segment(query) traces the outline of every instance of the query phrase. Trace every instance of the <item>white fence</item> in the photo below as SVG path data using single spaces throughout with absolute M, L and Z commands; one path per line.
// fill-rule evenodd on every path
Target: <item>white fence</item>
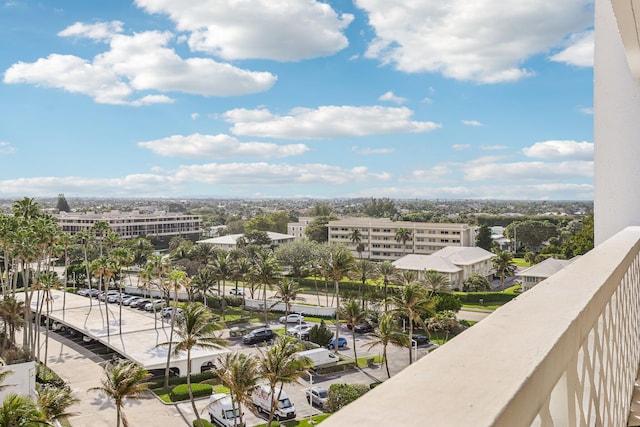
M 301 313 L 305 315 L 311 316 L 328 317 L 335 316 L 335 308 L 329 307 L 312 306 L 299 304 L 290 304 L 290 313 Z M 245 299 L 245 307 L 263 311 L 264 309 L 264 300 L 250 299 Z M 267 300 L 266 303 L 269 311 L 285 312 L 285 303 L 277 303 L 273 301 Z

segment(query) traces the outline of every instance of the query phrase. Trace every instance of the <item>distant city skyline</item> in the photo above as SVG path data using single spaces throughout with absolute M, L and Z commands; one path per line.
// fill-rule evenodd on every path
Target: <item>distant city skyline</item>
M 356 0 L 346 2 L 305 0 L 258 0 L 234 2 L 211 0 L 60 1 L 4 0 L 0 6 L 0 197 L 113 197 L 343 198 L 593 200 L 593 2 L 584 0 L 540 1 L 533 6 L 513 0 L 442 1 Z

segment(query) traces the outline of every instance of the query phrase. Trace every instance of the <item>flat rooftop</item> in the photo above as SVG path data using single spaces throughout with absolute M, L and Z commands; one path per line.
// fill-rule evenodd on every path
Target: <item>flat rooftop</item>
M 122 305 L 122 333 L 120 333 L 120 306 L 116 304 L 106 304 L 97 300 L 66 292 L 66 303 L 64 291 L 51 290 L 52 298 L 49 317 L 85 335 L 98 341 L 148 370 L 166 368 L 168 346 L 157 347 L 157 345 L 168 342 L 170 334 L 170 323 L 163 320 L 158 311 L 156 321 L 153 312 L 150 313 Z M 199 373 L 202 365 L 208 362 L 215 363 L 219 356 L 230 351 L 222 346 L 211 349 L 194 348 L 191 352 L 192 373 Z M 186 375 L 186 352 L 171 356 L 171 366 L 180 369 L 180 375 Z M 36 308 L 35 294 L 31 305 L 34 312 Z M 109 333 L 107 333 L 107 309 L 109 318 Z M 22 293 L 17 298 L 25 298 Z M 174 340 L 178 339 L 175 332 Z

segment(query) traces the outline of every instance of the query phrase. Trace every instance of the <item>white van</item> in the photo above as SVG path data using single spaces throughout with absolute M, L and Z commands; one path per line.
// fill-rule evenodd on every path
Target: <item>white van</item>
M 294 405 L 289 399 L 285 391 L 280 391 L 280 387 L 275 389 L 274 400 L 278 399 L 277 406 L 274 412 L 274 418 L 279 421 L 282 420 L 292 419 L 296 417 L 296 411 Z M 269 414 L 271 409 L 271 390 L 269 386 L 265 384 L 255 387 L 251 395 L 253 403 L 259 412 L 262 413 Z
M 227 393 L 218 393 L 211 396 L 209 400 L 208 413 L 209 411 L 210 419 L 212 424 L 227 427 L 245 427 L 246 423 L 245 424 L 244 414 L 239 414 L 238 404 L 235 408 L 233 408 L 231 395 Z M 239 418 L 237 424 L 235 424 L 235 418 L 239 415 Z
M 315 369 L 315 368 L 328 365 L 336 364 L 340 360 L 334 353 L 329 350 L 325 348 L 318 348 L 299 352 L 297 353 L 297 357 L 305 357 L 309 359 L 312 364 L 311 368 Z

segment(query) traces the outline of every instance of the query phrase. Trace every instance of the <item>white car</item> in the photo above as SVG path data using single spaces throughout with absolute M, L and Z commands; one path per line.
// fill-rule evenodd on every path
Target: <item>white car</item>
M 280 323 L 300 323 L 304 322 L 304 317 L 302 314 L 298 313 L 292 313 L 287 316 L 283 316 L 279 318 Z
M 244 292 L 242 289 L 238 289 L 232 288 L 229 292 L 230 295 L 243 296 L 244 296 Z
M 287 335 L 298 337 L 302 334 L 311 330 L 313 326 L 308 324 L 300 324 L 287 329 Z

